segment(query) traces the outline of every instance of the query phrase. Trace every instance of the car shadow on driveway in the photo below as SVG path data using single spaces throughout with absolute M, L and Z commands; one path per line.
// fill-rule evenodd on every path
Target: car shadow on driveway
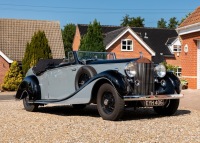
M 40 107 L 38 111 L 38 112 L 48 114 L 52 114 L 60 116 L 82 116 L 97 117 L 99 118 L 100 116 L 97 109 L 96 105 L 89 105 L 86 108 L 82 109 L 75 109 L 71 106 L 54 106 Z M 159 115 L 154 112 L 152 108 L 139 108 L 136 110 L 135 110 L 132 108 L 127 108 L 129 109 L 125 109 L 125 111 L 123 117 L 120 119 L 124 121 L 135 120 L 147 119 L 162 118 L 167 116 L 165 116 Z M 173 116 L 180 116 L 188 114 L 192 113 L 190 112 L 192 111 L 188 110 L 179 109 Z
M 168 117 L 163 115 L 158 115 L 158 114 L 154 112 L 153 108 L 140 108 L 136 110 L 132 109 L 125 110 L 125 111 L 124 115 L 122 119 L 126 121 L 131 120 L 135 120 L 148 119 L 163 118 Z M 191 112 L 190 110 L 186 110 L 178 109 L 176 113 L 175 114 L 170 116 L 170 117 L 175 116 L 182 116 L 188 114 L 192 113 Z
M 65 105 L 67 106 L 48 106 L 40 107 L 38 111 L 38 112 L 43 113 L 49 114 L 53 114 L 61 116 L 87 116 L 96 117 L 100 117 L 100 114 L 99 116 L 98 111 L 94 105 L 87 106 L 86 108 L 82 109 L 75 109 L 71 106 Z

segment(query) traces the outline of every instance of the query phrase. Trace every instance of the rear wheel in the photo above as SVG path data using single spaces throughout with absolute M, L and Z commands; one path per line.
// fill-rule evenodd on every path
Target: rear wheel
M 30 112 L 34 112 L 38 110 L 38 104 L 35 104 L 29 103 L 29 95 L 27 91 L 22 92 L 27 95 L 23 95 L 25 96 L 23 99 L 23 103 L 25 110 Z
M 76 75 L 75 82 L 75 86 L 76 90 L 77 90 L 83 86 L 87 81 L 95 75 L 96 75 L 96 71 L 91 67 L 87 66 L 82 66 L 84 67 L 81 67 L 78 71 Z
M 166 116 L 172 115 L 177 111 L 179 104 L 179 99 L 170 99 L 172 100 L 168 100 L 165 106 L 160 106 L 156 107 L 158 106 L 153 107 L 154 111 L 159 114 L 162 115 L 168 115 Z
M 107 83 L 105 83 L 99 88 L 97 96 L 97 108 L 99 113 L 104 120 L 110 120 L 112 121 L 120 119 L 120 118 L 123 114 L 124 110 L 124 100 L 119 96 L 117 92 L 113 86 Z

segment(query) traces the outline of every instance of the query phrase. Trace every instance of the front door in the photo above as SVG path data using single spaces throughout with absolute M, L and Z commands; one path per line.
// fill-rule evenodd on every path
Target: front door
M 49 95 L 49 99 L 60 99 L 68 97 L 68 96 L 74 92 L 75 92 L 75 87 L 74 80 L 75 82 L 75 77 L 77 70 L 72 70 L 75 69 L 76 69 L 77 66 L 75 65 L 70 65 L 68 66 L 62 67 L 49 70 L 48 75 L 48 79 L 49 85 L 48 89 Z
M 200 40 L 198 41 L 197 42 L 197 89 L 200 89 Z

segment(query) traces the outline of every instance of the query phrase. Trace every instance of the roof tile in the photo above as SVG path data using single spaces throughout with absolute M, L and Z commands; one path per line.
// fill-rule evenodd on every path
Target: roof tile
M 61 32 L 60 26 L 59 22 L 53 21 L 30 20 L 25 20 L 9 19 L 0 19 L 0 51 L 1 51 L 8 57 L 13 60 L 22 61 L 26 47 L 27 42 L 30 42 L 32 37 L 34 34 L 34 32 L 38 32 L 39 30 L 44 31 L 46 36 L 48 40 L 49 45 L 51 49 L 53 58 L 57 58 L 56 59 L 65 57 L 64 56 L 64 49 Z
M 188 26 L 193 24 L 200 23 L 200 5 L 196 10 L 189 15 L 180 25 L 179 28 L 182 27 Z

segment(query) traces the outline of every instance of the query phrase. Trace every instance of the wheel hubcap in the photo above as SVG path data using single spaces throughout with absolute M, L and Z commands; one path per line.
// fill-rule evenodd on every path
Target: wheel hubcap
M 109 104 L 109 100 L 107 99 L 104 100 L 104 105 L 107 106 Z
M 103 111 L 107 114 L 111 114 L 114 110 L 115 106 L 115 101 L 114 97 L 111 92 L 104 92 L 103 96 L 102 97 L 102 107 Z

